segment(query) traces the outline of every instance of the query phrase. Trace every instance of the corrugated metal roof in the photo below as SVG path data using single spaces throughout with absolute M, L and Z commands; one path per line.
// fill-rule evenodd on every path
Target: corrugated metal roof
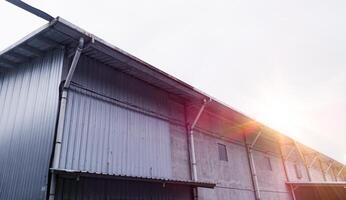
M 70 176 L 70 175 L 86 177 L 105 178 L 107 179 L 130 180 L 148 182 L 152 182 L 170 184 L 185 185 L 189 185 L 195 187 L 214 188 L 216 185 L 216 183 L 208 182 L 203 182 L 187 180 L 180 180 L 165 178 L 151 178 L 143 176 L 131 176 L 124 174 L 115 174 L 112 176 L 107 175 L 109 174 L 100 173 L 96 173 L 85 171 L 78 171 L 62 169 L 51 169 L 53 173 L 59 174 L 62 175 L 66 175 Z

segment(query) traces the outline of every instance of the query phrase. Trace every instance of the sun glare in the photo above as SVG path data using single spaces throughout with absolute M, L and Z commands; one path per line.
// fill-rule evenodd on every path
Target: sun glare
M 277 98 L 269 100 L 262 104 L 261 110 L 257 118 L 262 122 L 272 128 L 286 135 L 290 136 L 294 138 L 301 136 L 301 130 L 303 122 L 302 116 L 299 110 L 299 106 L 295 104 L 295 102 L 290 100 L 276 97 Z

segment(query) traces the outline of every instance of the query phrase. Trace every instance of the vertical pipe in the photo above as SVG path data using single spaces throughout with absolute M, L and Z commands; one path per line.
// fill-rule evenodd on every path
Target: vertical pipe
M 62 91 L 60 103 L 60 107 L 58 119 L 58 124 L 56 132 L 56 136 L 55 141 L 53 158 L 52 165 L 52 169 L 58 169 L 59 167 L 60 158 L 62 141 L 64 125 L 65 121 L 65 117 L 67 101 L 68 93 L 68 89 L 70 85 L 73 75 L 78 63 L 81 54 L 83 49 L 84 43 L 84 39 L 80 38 L 78 46 L 70 67 L 69 71 L 64 84 Z M 55 200 L 56 180 L 57 178 L 55 173 L 53 171 L 50 184 L 49 195 L 49 200 Z
M 286 161 L 283 155 L 282 149 L 281 145 L 279 141 L 277 141 L 279 145 L 279 148 L 281 160 L 283 165 L 286 178 L 286 179 L 289 183 L 290 179 L 289 174 L 287 168 Z
M 308 178 L 308 180 L 311 182 L 312 181 L 310 172 L 309 167 L 307 164 L 307 161 L 304 155 L 296 142 L 297 141 L 294 141 L 294 145 L 295 145 L 302 160 L 305 167 Z
M 289 173 L 287 169 L 286 161 L 283 154 L 282 149 L 282 147 L 279 141 L 277 139 L 277 142 L 279 146 L 280 155 L 283 166 L 286 179 L 287 182 L 291 181 L 290 180 Z M 293 200 L 295 200 L 295 196 L 294 191 L 292 187 L 293 186 L 288 187 L 290 188 L 290 193 L 292 197 Z M 292 151 L 291 149 L 290 154 Z
M 248 159 L 251 176 L 252 181 L 254 189 L 255 198 L 256 200 L 260 200 L 261 198 L 258 182 L 258 178 L 256 172 L 255 164 L 252 152 L 252 149 L 250 148 L 250 144 L 248 144 L 246 138 L 246 136 L 243 132 L 243 138 L 246 150 L 247 156 Z
M 192 181 L 196 181 L 198 180 L 197 169 L 196 156 L 195 152 L 194 133 L 194 129 L 205 108 L 207 103 L 211 101 L 211 99 L 207 100 L 208 99 L 204 99 L 203 102 L 203 104 L 199 110 L 193 122 L 190 127 L 187 122 L 186 124 L 188 133 L 188 137 L 189 155 L 191 173 L 191 177 Z M 198 192 L 197 187 L 194 187 L 193 190 L 193 196 L 194 200 L 197 200 L 198 198 Z M 186 107 L 185 105 L 185 118 L 187 118 Z
M 191 170 L 192 179 L 193 181 L 197 181 L 198 179 L 197 172 L 197 168 L 195 149 L 194 137 L 194 133 L 193 130 L 189 130 L 189 142 L 190 150 L 191 164 L 192 172 Z

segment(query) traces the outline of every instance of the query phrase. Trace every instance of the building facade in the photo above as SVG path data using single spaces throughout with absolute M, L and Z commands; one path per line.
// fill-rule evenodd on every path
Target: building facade
M 196 89 L 60 18 L 56 18 L 9 48 L 0 53 L 0 199 L 156 199 L 245 200 L 346 199 L 346 172 L 344 165 L 230 108 Z

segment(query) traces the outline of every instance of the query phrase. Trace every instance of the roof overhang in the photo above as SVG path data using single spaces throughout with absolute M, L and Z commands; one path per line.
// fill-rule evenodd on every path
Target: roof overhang
M 72 177 L 80 177 L 97 178 L 110 179 L 119 180 L 136 181 L 152 183 L 169 184 L 180 185 L 184 185 L 194 187 L 213 188 L 217 185 L 215 183 L 207 182 L 203 182 L 187 180 L 181 180 L 166 178 L 151 177 L 135 176 L 108 174 L 91 173 L 89 172 L 77 171 L 61 169 L 51 169 L 52 172 L 59 175 L 63 177 L 71 178 Z
M 286 182 L 287 185 L 289 185 L 297 187 L 344 187 L 345 189 L 346 185 L 346 182 Z
M 229 106 L 215 99 L 186 83 L 162 71 L 113 45 L 112 45 L 65 20 L 58 17 L 33 32 L 5 50 L 0 52 L 0 72 L 9 70 L 33 58 L 41 56 L 49 50 L 57 48 L 65 48 L 68 55 L 72 56 L 80 38 L 83 37 L 86 42 L 86 46 L 83 51 L 83 55 L 91 58 L 137 78 L 177 96 L 184 99 L 190 104 L 201 106 L 203 99 L 213 99 L 208 105 L 208 110 L 221 115 L 226 118 L 236 122 L 245 124 L 256 121 L 237 111 Z

